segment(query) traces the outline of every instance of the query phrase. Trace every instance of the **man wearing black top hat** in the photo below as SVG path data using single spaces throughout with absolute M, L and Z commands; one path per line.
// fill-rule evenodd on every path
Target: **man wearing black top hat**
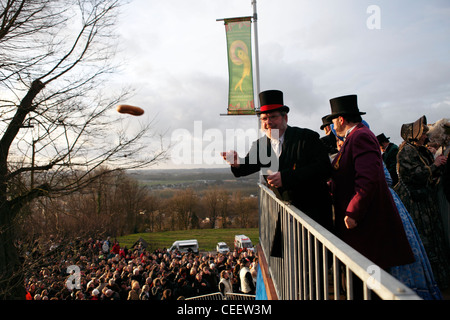
M 399 150 L 398 146 L 394 144 L 389 141 L 390 137 L 386 137 L 384 133 L 383 133 L 379 135 L 378 134 L 377 139 L 380 144 L 380 147 L 383 153 L 382 158 L 386 166 L 386 167 L 390 174 L 392 179 L 392 187 L 396 185 L 398 181 L 397 170 L 396 171 L 397 163 L 397 155 Z
M 325 131 L 325 136 L 320 138 L 322 142 L 323 142 L 327 149 L 328 154 L 331 156 L 335 155 L 338 152 L 337 147 L 337 139 L 333 132 L 332 131 L 330 125 L 332 124 L 331 120 L 328 119 L 328 116 L 324 116 L 323 118 L 322 116 L 322 124 L 320 128 L 320 129 Z
M 279 198 L 292 204 L 326 228 L 331 229 L 332 223 L 331 199 L 328 188 L 327 183 L 331 173 L 331 165 L 325 146 L 320 140 L 319 134 L 309 129 L 287 126 L 289 107 L 284 105 L 282 92 L 277 90 L 269 90 L 259 93 L 261 107 L 257 113 L 261 122 L 261 127 L 266 134 L 254 142 L 249 152 L 245 158 L 239 158 L 235 151 L 230 151 L 222 154 L 225 160 L 231 164 L 231 171 L 237 177 L 245 176 L 262 170 L 267 183 Z
M 336 235 L 380 267 L 384 269 L 414 262 L 414 257 L 404 230 L 403 225 L 385 178 L 379 144 L 375 136 L 369 128 L 363 124 L 361 116 L 366 113 L 359 111 L 356 94 L 330 99 L 331 113 L 328 118 L 333 122 L 337 135 L 344 138 L 344 142 L 332 163 L 333 171 L 330 185 L 333 198 L 335 218 Z

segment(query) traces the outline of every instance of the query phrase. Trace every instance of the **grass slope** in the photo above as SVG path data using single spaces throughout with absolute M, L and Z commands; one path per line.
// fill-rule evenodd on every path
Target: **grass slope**
M 259 228 L 240 228 L 236 229 L 205 229 L 185 230 L 148 233 L 141 233 L 128 235 L 116 238 L 120 245 L 129 248 L 140 238 L 144 239 L 149 245 L 149 250 L 161 249 L 170 247 L 174 241 L 179 240 L 197 239 L 199 244 L 200 251 L 215 251 L 217 242 L 226 242 L 232 251 L 233 250 L 234 236 L 238 234 L 244 234 L 252 240 L 253 245 L 259 243 Z

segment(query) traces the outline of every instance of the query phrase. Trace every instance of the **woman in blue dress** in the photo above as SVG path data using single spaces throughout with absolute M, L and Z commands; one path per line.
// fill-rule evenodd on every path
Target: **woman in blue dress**
M 442 300 L 443 298 L 435 280 L 433 274 L 426 252 L 414 223 L 411 217 L 399 197 L 391 187 L 392 180 L 385 166 L 384 168 L 385 174 L 387 182 L 400 216 L 402 220 L 406 234 L 408 239 L 416 261 L 414 263 L 406 265 L 393 267 L 390 270 L 391 275 L 406 285 L 417 293 L 423 300 Z

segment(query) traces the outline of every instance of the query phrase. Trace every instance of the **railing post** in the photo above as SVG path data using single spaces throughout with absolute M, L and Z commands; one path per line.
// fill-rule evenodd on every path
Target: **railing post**
M 339 300 L 340 298 L 340 274 L 339 270 L 340 266 L 339 267 L 339 262 L 338 258 L 334 255 L 333 256 L 333 273 L 334 293 L 334 300 Z
M 346 268 L 346 284 L 347 300 L 353 300 L 353 275 L 351 271 L 347 265 Z
M 328 300 L 329 298 L 329 282 L 328 263 L 328 254 L 327 250 L 325 246 L 322 246 L 323 262 L 323 275 L 324 281 L 323 286 L 324 291 L 323 298 L 324 300 Z

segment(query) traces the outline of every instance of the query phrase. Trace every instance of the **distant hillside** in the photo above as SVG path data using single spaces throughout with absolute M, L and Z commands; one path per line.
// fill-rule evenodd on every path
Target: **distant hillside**
M 254 174 L 247 177 L 237 178 L 234 177 L 229 168 L 198 168 L 194 169 L 158 169 L 136 170 L 131 170 L 127 173 L 138 180 L 147 180 L 170 181 L 183 179 L 184 180 L 253 180 L 256 182 L 258 178 L 258 174 Z
M 130 176 L 138 181 L 150 189 L 175 189 L 180 188 L 193 187 L 197 190 L 201 190 L 213 185 L 219 186 L 223 188 L 232 190 L 241 189 L 246 193 L 256 194 L 257 190 L 257 184 L 259 177 L 258 172 L 249 176 L 240 178 L 235 178 L 229 168 L 199 168 L 197 169 L 159 169 L 137 170 L 127 172 Z

